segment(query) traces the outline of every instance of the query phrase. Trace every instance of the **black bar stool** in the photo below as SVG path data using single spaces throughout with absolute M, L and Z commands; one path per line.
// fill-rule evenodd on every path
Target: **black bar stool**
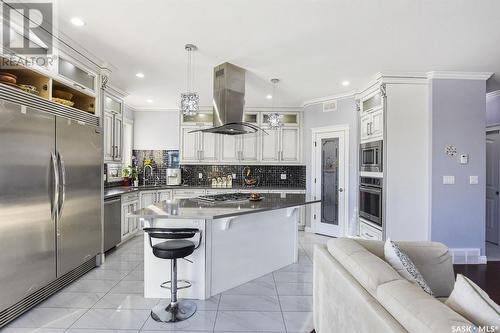
M 171 280 L 161 284 L 161 288 L 171 289 L 171 296 L 170 303 L 167 307 L 160 305 L 155 306 L 151 312 L 151 316 L 155 321 L 164 322 L 174 322 L 186 320 L 194 314 L 197 308 L 194 302 L 187 300 L 177 300 L 177 290 L 191 287 L 191 282 L 184 280 L 177 280 L 177 259 L 186 257 L 193 253 L 201 244 L 202 240 L 202 235 L 200 229 L 190 228 L 144 228 L 143 230 L 148 233 L 151 247 L 155 256 L 162 259 L 171 259 Z M 197 245 L 188 239 L 194 237 L 198 232 L 199 238 Z M 153 239 L 157 239 L 168 240 L 153 244 Z M 184 286 L 178 287 L 177 282 L 184 282 Z

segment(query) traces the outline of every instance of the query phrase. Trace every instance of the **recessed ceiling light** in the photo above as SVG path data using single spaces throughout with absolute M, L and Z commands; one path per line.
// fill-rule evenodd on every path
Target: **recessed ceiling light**
M 346 80 L 347 81 L 343 81 L 342 84 L 344 86 L 349 86 L 350 84 L 350 82 Z
M 267 94 L 269 95 L 266 95 L 266 99 L 272 99 L 272 95 L 271 94 Z
M 82 19 L 77 17 L 74 17 L 70 19 L 70 22 L 74 25 L 78 27 L 81 27 L 85 25 L 85 23 Z
M 140 78 L 144 78 L 145 76 L 142 72 L 138 72 L 136 75 L 136 77 Z
M 147 99 L 148 104 L 149 103 L 153 103 L 153 100 L 151 99 Z

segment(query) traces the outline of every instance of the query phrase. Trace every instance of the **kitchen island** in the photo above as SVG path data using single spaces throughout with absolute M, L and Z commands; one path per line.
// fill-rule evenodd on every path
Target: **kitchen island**
M 132 216 L 140 219 L 142 227 L 188 227 L 200 229 L 203 235 L 200 247 L 191 255 L 186 258 L 193 262 L 178 259 L 178 279 L 191 281 L 192 288 L 179 290 L 179 298 L 206 299 L 212 296 L 250 281 L 298 261 L 298 232 L 297 227 L 298 207 L 320 202 L 307 194 L 288 194 L 266 193 L 262 200 L 254 202 L 248 200 L 236 201 L 211 202 L 194 199 L 167 200 L 136 211 Z M 160 287 L 161 283 L 170 280 L 170 264 L 168 260 L 159 259 L 154 256 L 150 247 L 148 235 L 144 234 L 144 293 L 146 298 L 169 298 L 169 290 Z

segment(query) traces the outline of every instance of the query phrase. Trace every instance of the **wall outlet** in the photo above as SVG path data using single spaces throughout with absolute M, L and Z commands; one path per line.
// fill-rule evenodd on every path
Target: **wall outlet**
M 201 179 L 203 178 L 203 174 L 202 173 L 198 173 L 198 178 Z
M 443 176 L 443 184 L 447 185 L 451 185 L 455 184 L 455 177 L 453 176 Z
M 478 176 L 470 176 L 470 180 L 469 181 L 470 185 L 478 185 L 479 183 L 479 181 Z
M 236 179 L 236 174 L 234 173 L 232 173 L 232 178 L 233 180 Z
M 281 174 L 280 177 L 281 180 L 286 180 L 287 179 L 287 175 L 285 174 Z

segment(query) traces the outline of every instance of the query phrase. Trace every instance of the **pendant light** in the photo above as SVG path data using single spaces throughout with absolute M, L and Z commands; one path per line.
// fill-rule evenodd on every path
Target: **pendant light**
M 181 110 L 183 114 L 188 116 L 192 116 L 197 114 L 199 109 L 199 95 L 195 92 L 192 91 L 193 87 L 192 87 L 194 79 L 193 64 L 192 57 L 193 57 L 192 53 L 197 50 L 196 46 L 192 44 L 186 44 L 185 49 L 187 52 L 187 93 L 181 93 Z
M 283 126 L 282 115 L 277 112 L 276 113 L 275 100 L 277 99 L 276 92 L 276 85 L 280 80 L 276 78 L 274 78 L 270 80 L 273 84 L 272 105 L 272 110 L 273 112 L 268 115 L 268 125 L 270 129 L 277 129 Z

